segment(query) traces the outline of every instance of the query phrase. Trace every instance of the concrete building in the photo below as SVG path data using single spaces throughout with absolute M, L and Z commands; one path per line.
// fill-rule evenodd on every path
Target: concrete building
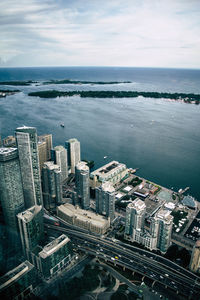
M 53 148 L 52 141 L 52 134 L 43 134 L 45 135 L 38 136 L 38 142 L 44 142 L 46 145 L 46 161 L 51 160 L 51 149 Z
M 68 168 L 67 153 L 66 149 L 62 146 L 57 146 L 51 151 L 52 157 L 52 159 L 56 165 L 57 164 L 60 168 L 61 172 L 61 180 L 62 182 L 68 178 Z
M 156 232 L 155 233 L 155 235 L 157 230 L 157 248 L 162 252 L 160 253 L 165 253 L 170 245 L 171 241 L 171 235 L 173 223 L 173 216 L 170 215 L 170 211 L 161 209 L 156 214 L 153 221 L 154 225 L 152 225 L 152 228 L 155 226 L 155 227 L 156 228 L 151 230 Z
M 57 274 L 62 270 L 71 262 L 72 256 L 72 249 L 70 243 L 70 239 L 64 234 L 63 234 L 56 238 L 48 244 L 44 246 L 42 250 L 38 252 L 38 254 L 34 256 L 32 256 L 32 258 L 36 267 L 39 271 L 42 276 L 46 279 L 50 279 L 51 278 Z
M 34 206 L 17 215 L 19 226 L 21 241 L 23 250 L 28 259 L 30 258 L 30 252 L 42 241 L 44 234 L 43 215 L 43 211 L 42 206 Z
M 72 138 L 65 142 L 65 148 L 67 149 L 68 155 L 68 162 L 71 168 L 71 173 L 75 174 L 75 166 L 81 161 L 80 148 L 80 143 L 76 138 Z
M 8 148 L 2 147 L 4 148 L 0 148 L 0 200 L 6 225 L 11 229 L 18 232 L 18 224 L 16 215 L 21 212 L 25 209 L 21 173 L 17 148 Z
M 144 202 L 138 198 L 133 201 L 134 202 L 129 203 L 126 209 L 126 214 L 125 233 L 127 235 L 132 236 L 133 240 L 134 240 L 135 231 L 137 230 L 142 231 L 144 228 L 144 223 L 146 210 L 146 206 Z
M 37 133 L 36 128 L 23 126 L 16 129 L 16 136 L 19 155 L 20 164 L 22 179 L 25 204 L 26 208 L 31 207 L 35 205 L 42 205 L 42 198 L 41 181 L 40 174 L 39 161 L 37 141 Z
M 26 260 L 15 268 L 6 273 L 5 275 L 0 278 L 0 299 L 5 300 L 9 300 L 13 299 L 15 300 L 26 299 L 30 299 L 29 297 L 34 294 L 35 289 L 39 283 L 35 267 L 28 261 Z
M 128 174 L 128 170 L 125 164 L 120 163 L 116 161 L 113 161 L 109 163 L 94 171 L 90 174 L 90 184 L 92 188 L 95 188 L 99 186 L 103 183 L 107 181 L 114 185 L 115 184 L 120 182 L 120 180 Z
M 45 162 L 42 169 L 42 183 L 43 199 L 44 207 L 49 210 L 50 209 L 55 209 L 57 205 L 62 203 L 62 188 L 61 171 L 59 166 L 54 164 L 52 161 L 48 161 L 50 162 Z
M 115 214 L 115 191 L 114 187 L 109 183 L 111 182 L 106 182 L 101 185 L 101 186 L 96 188 L 95 192 L 96 202 L 96 212 L 99 214 L 109 217 L 111 222 L 114 220 Z
M 89 174 L 89 167 L 88 167 L 86 162 L 81 161 L 81 162 L 78 163 L 75 168 L 75 179 L 76 189 L 78 197 L 80 197 L 81 203 L 82 208 L 87 210 L 88 209 L 90 208 L 90 199 Z
M 190 262 L 190 266 L 189 267 L 191 271 L 199 274 L 200 272 L 200 240 L 197 240 L 195 245 L 194 245 L 192 253 Z
M 16 138 L 13 136 L 7 136 L 7 137 L 3 139 L 3 146 L 6 147 L 16 147 Z
M 38 147 L 39 161 L 40 171 L 41 173 L 44 162 L 48 161 L 47 160 L 46 142 L 44 141 L 39 141 L 38 143 Z
M 78 207 L 79 206 L 74 206 L 71 204 L 63 204 L 65 205 L 58 206 L 57 209 L 57 215 L 62 219 L 70 224 L 71 224 L 84 229 L 93 233 L 101 235 L 105 233 L 108 229 L 110 226 L 110 221 L 108 220 L 104 217 L 96 214 L 90 211 L 83 210 Z

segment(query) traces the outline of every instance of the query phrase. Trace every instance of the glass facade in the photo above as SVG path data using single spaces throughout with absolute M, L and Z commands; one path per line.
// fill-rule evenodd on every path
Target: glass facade
M 18 229 L 17 219 L 16 215 L 20 212 L 24 210 L 24 200 L 21 174 L 19 162 L 18 152 L 16 148 L 0 148 L 0 201 L 2 206 L 5 222 L 7 226 L 14 230 Z
M 24 195 L 25 203 L 26 208 L 32 207 L 34 205 L 42 205 L 42 200 L 41 181 L 40 177 L 39 158 L 38 154 L 37 135 L 36 128 L 28 127 L 24 127 L 16 128 L 16 132 L 17 144 L 19 153 L 20 165 L 22 177 Z

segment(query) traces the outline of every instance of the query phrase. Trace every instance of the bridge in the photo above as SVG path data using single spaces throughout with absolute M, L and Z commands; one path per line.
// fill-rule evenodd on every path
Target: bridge
M 66 234 L 71 237 L 72 242 L 76 242 L 80 250 L 86 253 L 93 255 L 106 262 L 109 262 L 117 266 L 121 266 L 124 270 L 128 269 L 143 275 L 143 278 L 147 277 L 152 279 L 153 285 L 157 282 L 172 289 L 177 293 L 180 293 L 188 297 L 188 299 L 197 300 L 199 299 L 200 291 L 200 278 L 191 272 L 168 260 L 151 252 L 126 244 L 117 240 L 113 240 L 109 238 L 96 236 L 76 229 L 72 229 L 72 225 L 68 228 L 64 225 L 66 227 L 62 227 L 46 224 L 47 228 L 51 230 L 59 231 Z

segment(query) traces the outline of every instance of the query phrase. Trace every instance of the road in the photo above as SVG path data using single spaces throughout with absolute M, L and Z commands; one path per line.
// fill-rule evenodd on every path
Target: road
M 74 247 L 77 243 L 79 249 L 87 253 L 95 256 L 105 261 L 109 261 L 116 265 L 129 269 L 152 279 L 153 282 L 158 282 L 170 288 L 178 293 L 185 294 L 190 300 L 199 299 L 200 291 L 200 282 L 199 277 L 175 264 L 170 261 L 152 253 L 139 248 L 128 245 L 116 240 L 104 237 L 100 237 L 69 228 L 50 225 L 48 223 L 48 229 L 62 232 L 70 236 L 71 240 L 75 242 Z

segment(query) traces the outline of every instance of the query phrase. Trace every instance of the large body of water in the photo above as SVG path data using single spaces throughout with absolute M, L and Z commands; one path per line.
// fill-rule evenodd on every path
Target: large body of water
M 0 88 L 21 89 L 20 93 L 4 98 L 0 98 L 0 133 L 3 137 L 14 134 L 15 128 L 22 125 L 33 126 L 37 127 L 38 134 L 53 133 L 53 145 L 62 144 L 69 138 L 76 137 L 81 143 L 82 159 L 94 160 L 96 168 L 112 160 L 117 160 L 124 163 L 129 167 L 139 168 L 138 175 L 167 187 L 172 187 L 176 190 L 188 186 L 192 189 L 188 192 L 200 200 L 200 105 L 188 104 L 161 99 L 137 98 L 106 99 L 71 97 L 64 97 L 52 99 L 43 99 L 27 96 L 28 92 L 48 89 L 67 90 L 126 90 L 172 92 L 200 93 L 200 70 L 126 68 L 64 67 L 62 68 L 14 68 L 0 69 L 0 81 L 13 80 L 35 80 L 64 79 L 99 81 L 131 81 L 131 83 L 104 85 L 89 84 L 85 85 L 38 85 L 15 87 L 0 85 Z M 60 128 L 60 123 L 65 123 L 65 128 Z

